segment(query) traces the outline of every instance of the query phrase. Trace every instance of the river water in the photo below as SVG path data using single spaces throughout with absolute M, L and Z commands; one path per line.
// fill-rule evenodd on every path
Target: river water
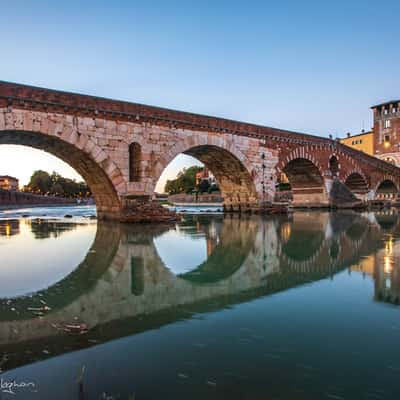
M 289 216 L 259 217 L 253 216 L 185 215 L 183 221 L 175 225 L 133 226 L 96 222 L 92 217 L 96 210 L 87 207 L 14 210 L 0 213 L 0 337 L 1 399 L 357 399 L 397 399 L 400 391 L 400 218 L 395 210 L 374 213 L 336 212 L 296 212 Z

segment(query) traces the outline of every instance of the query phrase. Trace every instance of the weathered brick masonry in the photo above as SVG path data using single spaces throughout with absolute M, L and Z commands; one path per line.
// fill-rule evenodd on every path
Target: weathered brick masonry
M 356 151 L 329 139 L 246 123 L 143 105 L 4 82 L 0 82 L 0 144 L 22 144 L 45 150 L 67 162 L 81 174 L 93 191 L 100 217 L 116 217 L 127 199 L 138 197 L 147 198 L 152 196 L 156 184 L 163 170 L 178 154 L 185 153 L 194 156 L 206 164 L 219 181 L 227 206 L 244 207 L 257 204 L 261 201 L 274 199 L 277 180 L 283 171 L 288 176 L 293 190 L 294 202 L 298 204 L 328 204 L 330 186 L 333 179 L 338 179 L 352 187 L 358 195 L 374 197 L 379 184 L 388 178 L 398 188 L 400 184 L 400 169 Z M 134 153 L 129 152 L 134 143 Z

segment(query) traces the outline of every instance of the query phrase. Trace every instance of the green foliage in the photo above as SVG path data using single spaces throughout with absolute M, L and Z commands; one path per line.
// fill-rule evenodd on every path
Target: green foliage
M 27 187 L 30 191 L 43 194 L 48 193 L 50 188 L 52 184 L 51 178 L 48 172 L 40 170 L 36 170 L 33 174 L 30 179 L 30 181 Z
M 71 179 L 62 177 L 59 173 L 54 172 L 50 175 L 48 172 L 40 170 L 36 170 L 32 175 L 27 186 L 24 187 L 24 191 L 36 193 L 44 195 L 48 194 L 58 196 L 78 198 L 79 197 L 87 197 L 91 196 L 90 188 L 83 182 L 77 182 Z
M 173 180 L 167 180 L 164 191 L 170 194 L 186 193 L 190 193 L 196 189 L 196 173 L 202 170 L 204 168 L 197 166 L 193 166 L 186 169 L 186 168 L 178 174 L 177 178 Z

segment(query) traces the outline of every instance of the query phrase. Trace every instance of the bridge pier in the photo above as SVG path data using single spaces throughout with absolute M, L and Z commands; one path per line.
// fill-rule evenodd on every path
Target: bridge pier
M 119 207 L 97 207 L 97 219 L 101 221 L 119 221 L 121 216 L 121 208 Z
M 126 196 L 121 201 L 121 208 L 119 216 L 120 222 L 127 223 L 167 223 L 176 221 L 177 217 L 176 213 L 171 211 L 164 207 L 156 201 L 152 201 L 151 196 L 145 195 L 137 196 Z
M 224 200 L 223 207 L 225 213 L 249 213 L 259 208 L 259 203 L 256 197 L 251 196 L 247 193 L 235 193 L 234 195 L 230 193 L 223 193 Z
M 316 188 L 311 187 L 309 188 L 299 188 L 292 190 L 293 196 L 292 206 L 295 208 L 329 208 L 330 204 L 325 188 Z

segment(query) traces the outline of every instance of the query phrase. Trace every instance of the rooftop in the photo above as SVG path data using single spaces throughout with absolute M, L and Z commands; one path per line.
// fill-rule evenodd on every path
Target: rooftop
M 9 179 L 18 181 L 18 179 L 14 177 L 7 175 L 0 175 L 0 179 Z
M 400 100 L 393 100 L 389 101 L 375 105 L 370 107 L 372 109 L 383 106 L 395 103 L 395 104 L 400 103 Z
M 373 131 L 371 130 L 369 131 L 367 131 L 352 135 L 348 136 L 347 135 L 344 137 L 339 139 L 341 140 L 348 139 L 352 138 L 357 137 L 368 135 L 373 133 Z

